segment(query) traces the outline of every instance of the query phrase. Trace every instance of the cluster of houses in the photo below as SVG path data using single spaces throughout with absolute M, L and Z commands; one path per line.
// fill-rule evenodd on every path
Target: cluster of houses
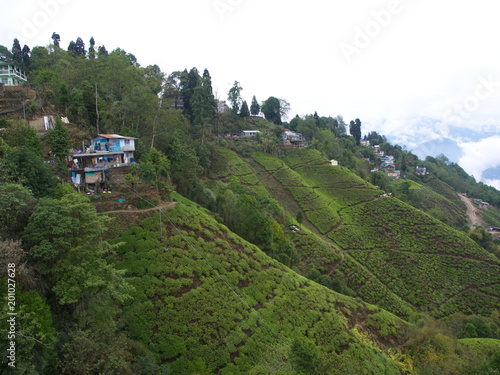
M 401 177 L 401 171 L 396 168 L 395 157 L 391 155 L 385 155 L 385 151 L 381 150 L 379 145 L 375 145 L 373 146 L 375 153 L 375 155 L 379 161 L 379 167 L 371 170 L 372 173 L 379 171 L 384 171 L 387 175 L 387 176 L 391 177 L 396 180 Z M 426 167 L 421 167 L 417 166 L 415 173 L 420 176 L 424 176 L 428 174 Z
M 395 161 L 395 157 L 391 155 L 385 155 L 385 151 L 381 150 L 379 145 L 375 145 L 373 146 L 375 154 L 380 163 L 378 168 L 375 168 L 370 171 L 373 173 L 379 171 L 383 171 L 390 177 L 394 179 L 399 179 L 401 176 L 401 171 L 396 168 Z
M 294 131 L 288 129 L 284 129 L 284 131 L 282 135 L 283 145 L 288 148 L 300 148 L 307 147 L 308 143 L 303 135 Z M 233 137 L 253 137 L 262 132 L 258 130 L 244 130 L 238 135 L 233 135 Z
M 475 198 L 474 201 L 479 208 L 481 208 L 488 209 L 490 205 L 489 203 L 482 200 L 483 199 Z

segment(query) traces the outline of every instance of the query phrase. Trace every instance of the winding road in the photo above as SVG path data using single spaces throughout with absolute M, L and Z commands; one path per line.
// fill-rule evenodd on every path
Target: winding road
M 485 227 L 485 223 L 484 222 L 481 218 L 478 211 L 476 206 L 473 203 L 470 198 L 466 197 L 461 194 L 458 194 L 458 195 L 462 201 L 466 204 L 467 210 L 468 224 L 471 229 L 473 229 L 477 226 L 480 226 Z
M 114 210 L 102 212 L 99 212 L 99 214 L 105 214 L 124 213 L 140 213 L 157 210 L 160 210 L 164 208 L 167 208 L 175 206 L 178 202 L 168 202 L 161 205 L 149 208 L 143 209 L 128 209 Z

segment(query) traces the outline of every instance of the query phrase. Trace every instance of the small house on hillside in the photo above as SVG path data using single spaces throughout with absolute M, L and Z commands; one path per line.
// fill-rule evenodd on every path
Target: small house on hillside
M 425 167 L 421 167 L 417 166 L 416 170 L 416 174 L 419 175 L 426 175 L 427 173 L 427 172 Z
M 331 161 L 330 159 L 330 164 L 333 166 L 337 166 L 339 165 L 337 160 L 333 159 Z
M 70 157 L 70 166 L 72 180 L 75 185 L 82 185 L 88 188 L 93 188 L 97 191 L 102 185 L 106 183 L 107 170 L 112 167 L 123 167 L 135 162 L 134 151 L 135 153 L 135 141 L 137 138 L 131 137 L 127 137 L 115 134 L 99 134 L 93 138 L 90 147 L 84 152 L 80 151 Z
M 304 136 L 301 134 L 285 128 L 282 136 L 284 145 L 286 146 L 305 147 L 307 146 L 307 142 Z
M 76 163 L 80 168 L 91 167 L 101 167 L 105 166 L 110 167 L 118 167 L 131 164 L 131 163 L 135 162 L 134 154 L 135 150 L 135 141 L 137 138 L 131 137 L 127 137 L 115 134 L 99 134 L 92 139 L 91 146 L 87 149 L 85 153 L 78 153 L 73 155 L 73 159 L 76 159 Z
M 241 136 L 246 137 L 252 137 L 261 132 L 257 130 L 243 130 L 241 134 Z

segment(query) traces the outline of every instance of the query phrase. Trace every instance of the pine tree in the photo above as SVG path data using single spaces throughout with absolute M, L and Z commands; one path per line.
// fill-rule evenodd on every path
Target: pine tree
M 185 69 L 181 77 L 182 93 L 184 109 L 183 113 L 192 121 L 193 119 L 193 113 L 191 101 L 195 89 L 199 84 L 200 77 L 197 69 L 194 66 L 188 73 Z
M 317 115 L 317 111 L 315 111 L 314 115 L 313 115 L 316 126 L 319 127 L 320 125 L 320 119 L 318 113 Z
M 242 117 L 249 117 L 250 115 L 250 113 L 247 102 L 245 101 L 244 100 L 241 107 L 240 114 L 238 114 Z
M 91 37 L 89 42 L 90 46 L 89 48 L 89 52 L 88 54 L 90 59 L 95 59 L 96 52 L 94 48 L 95 42 L 94 38 L 92 37 Z
M 72 41 L 70 43 L 68 47 L 68 51 L 70 51 L 74 53 L 75 55 L 80 56 L 85 56 L 86 54 L 85 45 L 83 41 L 80 37 L 78 37 L 76 42 Z
M 99 58 L 101 56 L 108 56 L 108 52 L 104 45 L 103 45 L 98 48 L 98 54 Z
M 31 64 L 30 48 L 26 45 L 25 44 L 22 50 L 22 65 L 24 69 L 28 70 Z
M 260 106 L 255 96 L 253 96 L 252 101 L 250 108 L 250 112 L 252 116 L 257 116 L 260 112 Z
M 13 44 L 12 51 L 13 59 L 17 64 L 21 65 L 22 63 L 22 50 L 18 39 L 16 38 L 15 37 Z
M 360 145 L 361 135 L 361 122 L 358 117 L 355 121 L 350 121 L 350 125 L 349 127 L 350 133 L 354 138 L 356 142 L 356 145 Z

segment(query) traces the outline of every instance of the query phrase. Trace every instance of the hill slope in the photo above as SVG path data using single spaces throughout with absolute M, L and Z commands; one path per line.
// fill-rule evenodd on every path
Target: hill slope
M 399 345 L 405 339 L 408 325 L 402 320 L 376 307 L 333 292 L 298 275 L 266 255 L 256 247 L 244 241 L 198 209 L 180 203 L 162 213 L 164 226 L 163 235 L 159 237 L 158 214 L 133 227 L 115 242 L 125 242 L 120 251 L 118 266 L 128 270 L 131 282 L 136 288 L 134 301 L 124 309 L 127 330 L 133 338 L 143 343 L 156 357 L 157 362 L 177 374 L 190 373 L 189 369 L 202 367 L 215 373 L 228 374 L 269 373 L 270 368 L 285 370 L 299 369 L 295 356 L 315 358 L 313 365 L 322 373 L 399 374 L 401 369 L 384 351 L 389 347 Z
M 272 175 L 273 187 L 270 191 L 275 199 L 290 207 L 288 200 L 292 197 L 303 211 L 310 224 L 345 252 L 344 261 L 337 266 L 333 275 L 347 282 L 357 295 L 371 303 L 375 303 L 401 316 L 406 316 L 411 309 L 428 312 L 437 317 L 457 312 L 489 314 L 500 302 L 500 263 L 498 259 L 485 251 L 463 234 L 447 226 L 416 209 L 396 199 L 378 197 L 379 191 L 344 168 L 326 165 L 319 152 L 312 150 L 295 150 L 290 152 L 284 162 L 264 154 L 254 154 L 253 159 L 267 171 L 258 175 L 265 184 Z M 366 273 L 378 280 L 382 287 L 375 290 L 366 281 Z M 344 262 L 354 263 L 349 276 L 341 267 Z M 404 302 L 397 301 L 394 295 Z

